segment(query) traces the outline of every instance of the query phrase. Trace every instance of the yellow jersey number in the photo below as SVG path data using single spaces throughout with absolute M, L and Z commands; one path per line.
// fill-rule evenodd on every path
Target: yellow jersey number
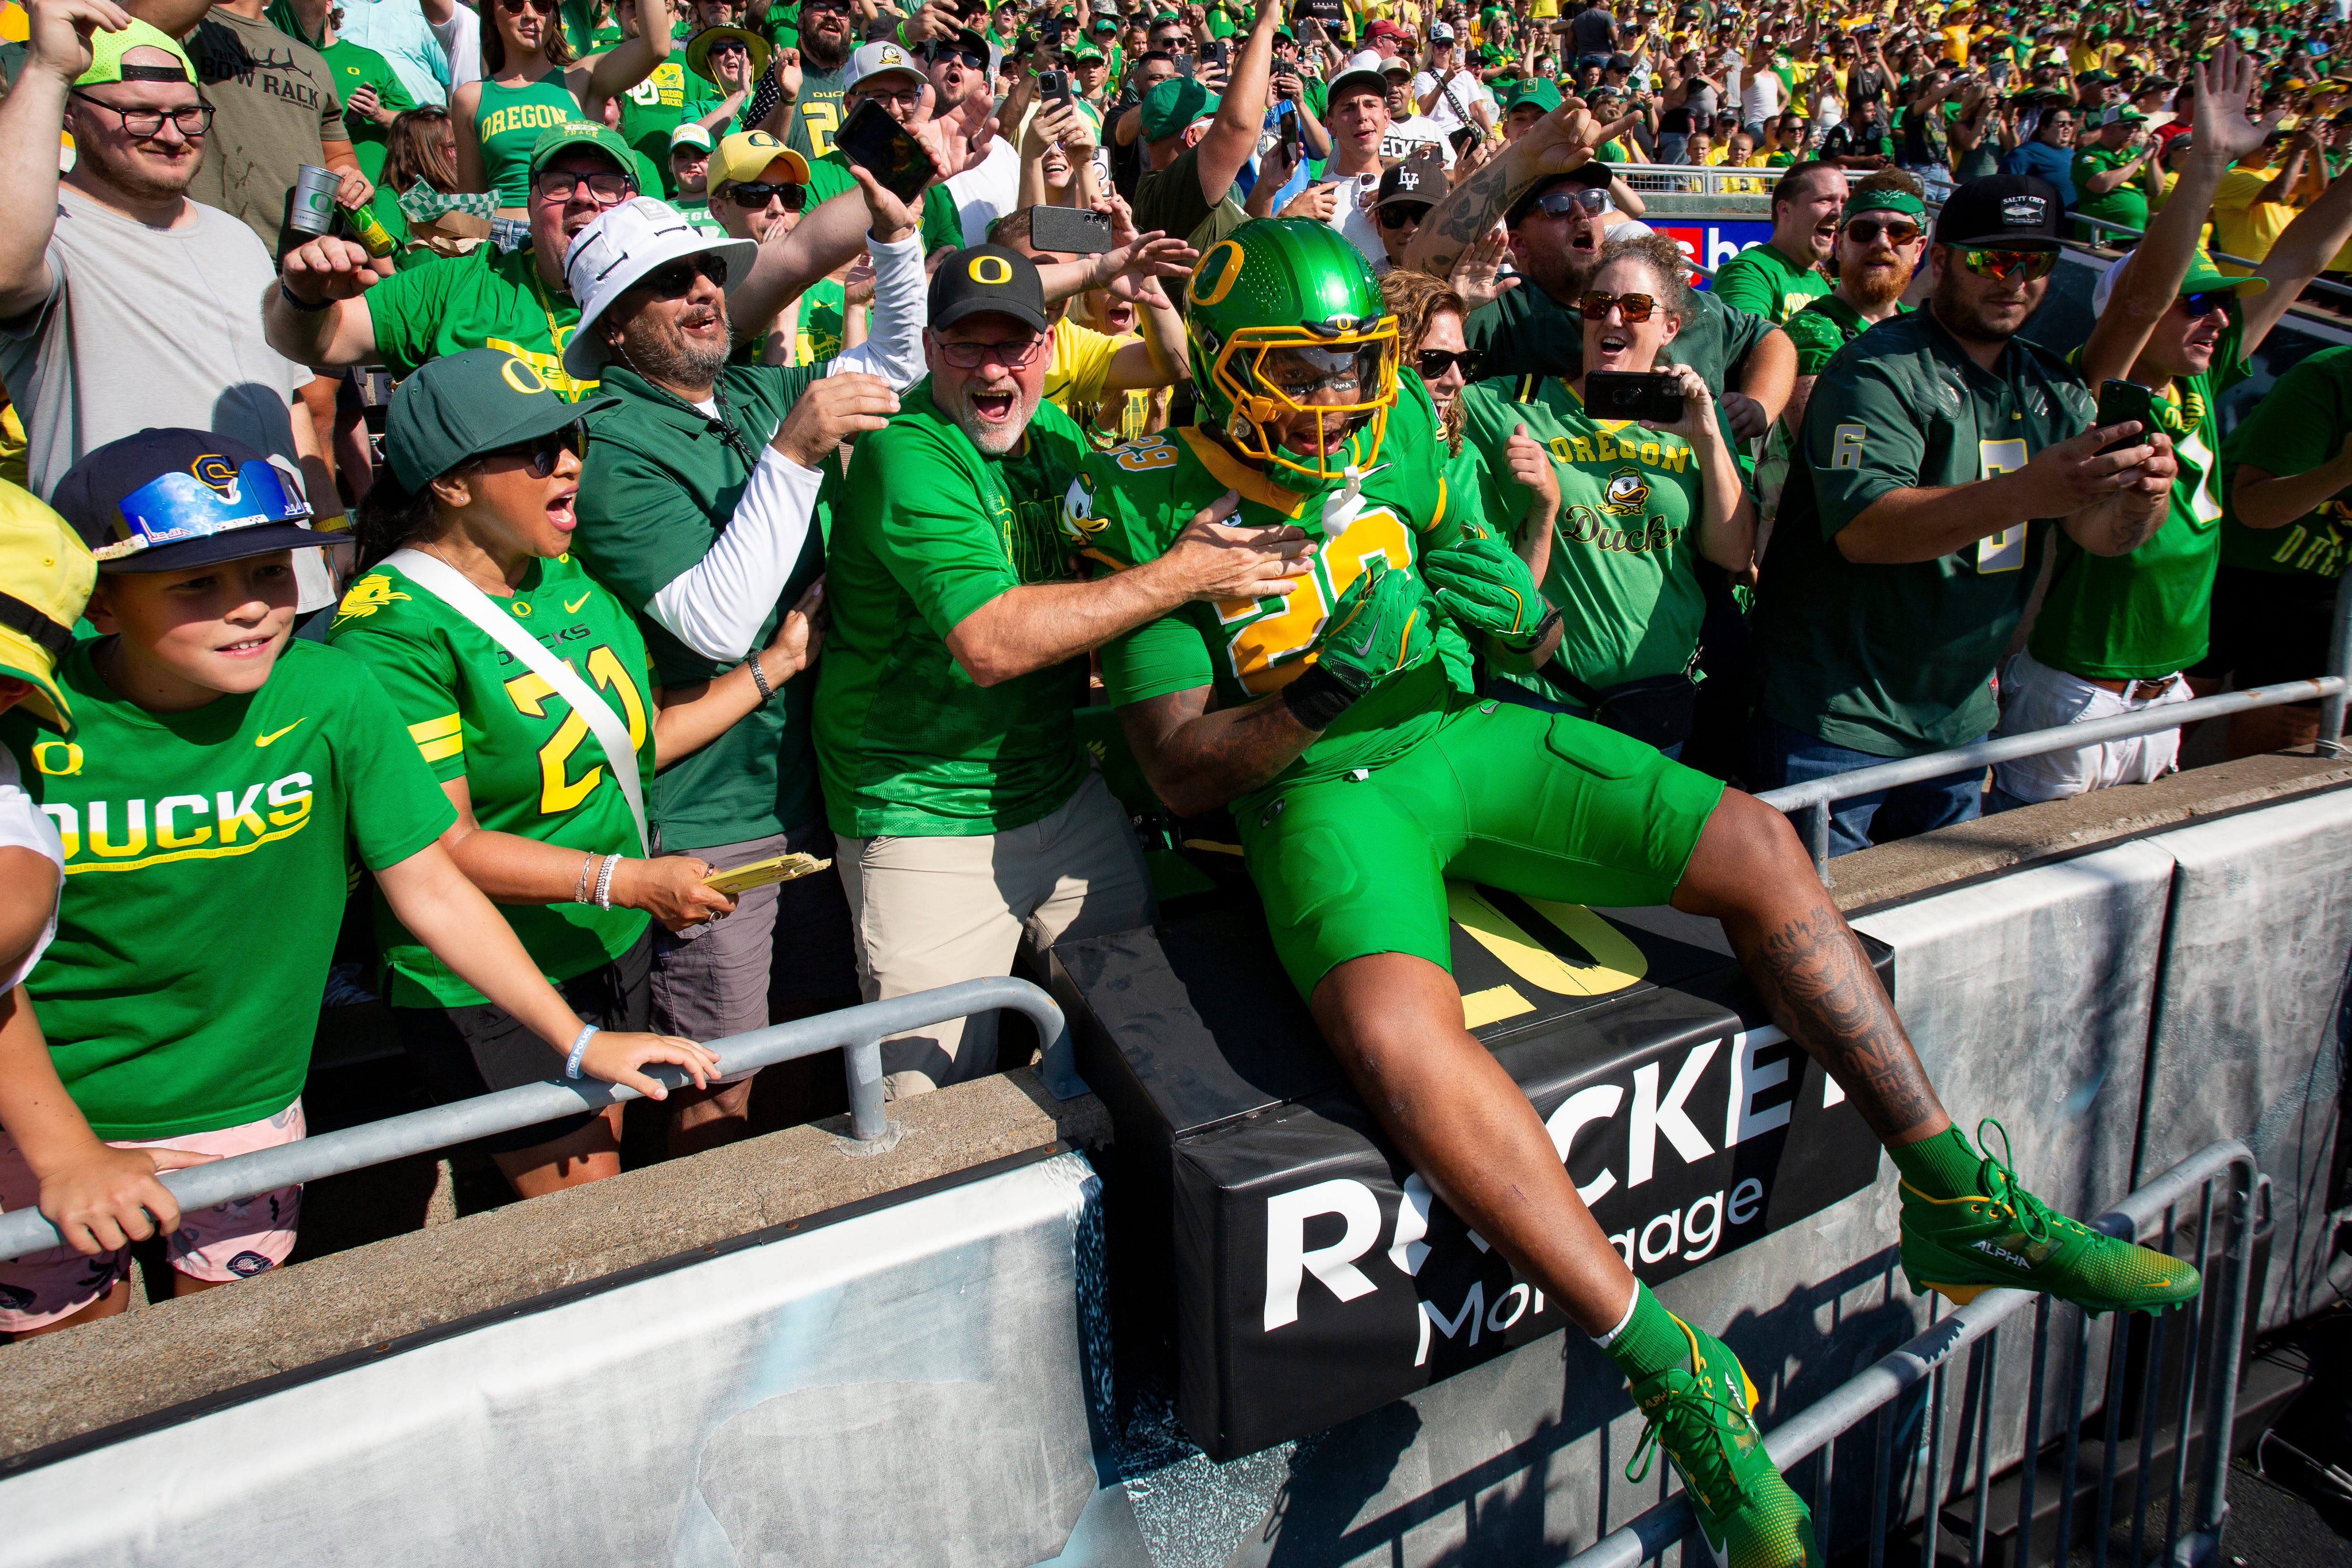
M 592 765 L 575 780 L 569 776 L 570 757 L 590 732 L 586 718 L 572 710 L 538 753 L 541 780 L 540 810 L 542 816 L 558 816 L 574 809 L 593 793 L 604 777 L 603 764 Z M 617 695 L 625 710 L 632 750 L 642 748 L 648 725 L 643 695 L 607 644 L 591 649 L 585 661 L 589 678 L 596 688 Z M 545 717 L 544 700 L 556 693 L 537 673 L 527 673 L 505 682 L 507 693 L 519 711 L 532 718 Z
M 1280 689 L 1304 669 L 1333 605 L 1375 558 L 1385 558 L 1391 569 L 1409 570 L 1414 558 L 1404 523 L 1395 513 L 1383 510 L 1364 514 L 1319 551 L 1315 566 L 1273 614 L 1264 614 L 1268 599 L 1236 599 L 1219 601 L 1220 622 L 1228 626 L 1245 621 L 1228 638 L 1227 658 L 1233 675 L 1253 697 Z
M 2029 526 L 2021 524 L 1998 531 L 1978 542 L 1975 566 L 1979 574 L 2022 570 Z M 1979 440 L 1981 479 L 2024 468 L 2030 458 L 2024 439 Z
M 841 121 L 838 100 L 816 100 L 799 105 L 797 111 L 807 132 L 813 157 L 823 158 L 833 151 L 833 136 Z

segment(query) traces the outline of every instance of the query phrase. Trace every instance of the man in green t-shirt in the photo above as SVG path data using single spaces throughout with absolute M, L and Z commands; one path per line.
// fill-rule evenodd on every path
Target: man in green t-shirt
M 58 484 L 52 500 L 99 561 L 89 617 L 100 635 L 68 650 L 55 676 L 76 726 L 69 741 L 34 728 L 21 709 L 0 718 L 0 735 L 60 836 L 65 878 L 55 941 L 26 984 L 69 1112 L 48 1107 L 37 1141 L 12 1114 L 0 1183 L 13 1194 L 49 1157 L 36 1142 L 145 1144 L 208 1154 L 244 1152 L 298 1141 L 312 1036 L 355 855 L 405 926 L 458 975 L 521 1020 L 548 1047 L 545 1065 L 667 1093 L 635 1069 L 651 1061 L 678 1062 L 698 1077 L 713 1058 L 698 1045 L 587 1028 L 536 968 L 507 923 L 437 842 L 457 817 L 380 686 L 351 655 L 291 636 L 297 610 L 291 552 L 320 546 L 300 490 L 261 454 L 201 430 L 152 429 L 92 450 Z M 83 1239 L 0 1265 L 0 1331 L 21 1332 L 118 1313 L 128 1305 L 128 1250 Z M 178 1295 L 253 1276 L 284 1262 L 296 1241 L 299 1186 L 199 1213 L 184 1212 L 167 1249 Z
M 330 28 L 329 41 L 320 49 L 331 72 L 335 94 L 342 107 L 344 122 L 362 172 L 373 183 L 378 180 L 388 153 L 385 132 L 399 113 L 417 106 L 388 59 L 376 51 L 336 36 Z
M 707 166 L 712 216 L 724 235 L 760 243 L 779 227 L 789 233 L 810 201 L 808 165 L 772 135 L 761 132 L 735 132 L 722 140 Z M 827 277 L 817 280 L 793 303 L 765 321 L 735 321 L 737 363 L 814 366 L 837 355 L 843 347 L 846 305 L 843 282 Z
M 2152 424 L 2170 439 L 2180 470 L 2161 525 L 2124 555 L 2095 550 L 2074 539 L 2060 540 L 2053 573 L 2027 647 L 2002 668 L 2000 733 L 2022 733 L 2190 700 L 2189 669 L 2205 659 L 2223 511 L 2217 405 L 2250 371 L 2249 361 L 2304 289 L 2352 234 L 2352 188 L 2334 188 L 2293 221 L 2251 278 L 2223 275 L 2197 244 L 2202 219 L 2234 156 L 2261 144 L 2262 132 L 2245 114 L 2245 96 L 2224 79 L 2221 92 L 2200 91 L 2194 146 L 2174 191 L 2131 257 L 2112 266 L 2092 294 L 2095 327 L 2080 355 L 2087 382 L 2123 378 L 2153 390 Z M 2160 778 L 2176 763 L 2180 732 L 2176 728 L 2014 760 L 1995 767 L 1994 809 Z
M 824 569 L 823 505 L 837 480 L 832 456 L 846 435 L 879 427 L 916 374 L 922 268 L 907 207 L 869 180 L 864 188 L 877 268 L 875 334 L 841 359 L 799 367 L 732 363 L 728 279 L 769 247 L 691 231 L 658 203 L 633 202 L 602 216 L 573 241 L 567 269 L 583 314 L 564 360 L 575 379 L 596 378 L 618 401 L 588 417 L 592 439 L 582 474 L 574 553 L 639 619 L 662 707 L 702 701 L 746 664 L 761 700 L 752 710 L 725 710 L 708 744 L 664 768 L 652 787 L 650 811 L 664 852 L 689 852 L 723 869 L 793 852 L 831 856 L 810 748 L 808 675 L 769 690 L 756 658 L 793 611 L 815 613 L 812 585 Z M 830 872 L 748 891 L 728 921 L 656 936 L 652 993 L 657 1024 L 692 1038 L 719 1037 L 843 1004 L 856 990 L 840 879 Z M 710 1101 L 709 1119 L 743 1126 L 749 1080 Z
M 1296 527 L 1240 531 L 1221 525 L 1229 507 L 1205 510 L 1165 560 L 1097 582 L 1079 581 L 1077 550 L 1059 522 L 1088 445 L 1071 417 L 1042 399 L 1051 331 L 1036 266 L 1020 251 L 983 245 L 955 254 L 932 278 L 925 346 L 929 371 L 886 427 L 859 439 L 829 551 L 826 603 L 833 625 L 818 674 L 816 743 L 839 865 L 859 934 L 859 980 L 868 1001 L 1008 972 L 1017 947 L 1146 925 L 1153 916 L 1150 879 L 1121 806 L 1094 772 L 1076 739 L 1071 710 L 1086 698 L 1086 652 L 1182 604 L 1284 593 L 1305 545 Z M 921 1092 L 993 1070 L 996 1020 L 992 1013 L 883 1042 L 885 1079 L 894 1096 Z
M 2056 263 L 2063 205 L 2046 181 L 2017 174 L 1963 184 L 1942 207 L 1934 237 L 1937 286 L 1928 309 L 1878 324 L 1832 361 L 1817 381 L 1762 567 L 1754 625 L 1767 670 L 1763 694 L 1776 786 L 1973 742 L 1993 727 L 1992 673 L 2017 626 L 2056 521 L 2089 549 L 2127 552 L 2160 524 L 2176 465 L 2163 437 L 2100 455 L 2114 432 L 2091 430 L 2094 398 L 2066 364 L 2016 333 L 2040 304 Z M 1851 851 L 1879 841 L 1974 818 L 1979 809 L 1981 769 L 1835 804 L 1829 825 L 1832 853 Z
M 2160 176 L 2153 163 L 2157 143 L 2143 135 L 2146 117 L 2129 107 L 2110 106 L 2088 121 L 2089 141 L 2078 140 L 2070 177 L 2077 194 L 2075 214 L 2124 225 L 2137 232 L 2148 227 L 2150 188 Z M 2113 247 L 2132 243 L 2130 237 L 2077 225 L 2077 237 L 2093 244 Z
M 1831 258 L 1848 191 L 1845 171 L 1829 163 L 1811 162 L 1791 167 L 1774 186 L 1769 202 L 1774 228 L 1769 238 L 1737 254 L 1719 268 L 1710 288 L 1718 300 L 1781 325 L 1813 300 L 1830 293 L 1832 284 L 1822 267 Z
M 802 0 L 798 9 L 797 72 L 788 64 L 778 73 L 791 100 L 790 119 L 784 140 L 793 150 L 812 161 L 834 152 L 834 139 L 845 114 L 842 102 L 846 83 L 845 69 L 856 44 L 851 0 Z

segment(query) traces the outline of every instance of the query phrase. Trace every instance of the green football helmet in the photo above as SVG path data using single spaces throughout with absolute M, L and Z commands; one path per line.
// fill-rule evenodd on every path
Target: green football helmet
M 1398 388 L 1398 321 L 1388 312 L 1369 265 L 1355 246 L 1328 225 L 1308 220 L 1264 219 L 1248 222 L 1210 248 L 1195 268 L 1186 294 L 1186 321 L 1192 382 L 1210 416 L 1241 452 L 1322 482 L 1340 479 L 1349 466 L 1368 469 L 1375 463 Z M 1315 416 L 1318 451 L 1300 454 L 1278 445 L 1278 424 L 1298 412 Z M 1326 391 L 1340 394 L 1338 401 L 1316 401 Z

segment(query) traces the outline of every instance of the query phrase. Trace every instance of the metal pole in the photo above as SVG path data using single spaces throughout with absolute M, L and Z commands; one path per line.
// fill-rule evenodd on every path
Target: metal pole
M 1818 876 L 1824 888 L 1831 887 L 1832 880 L 1828 868 L 1831 814 L 1829 801 L 1816 801 L 1805 809 L 1804 821 L 1805 840 Z
M 164 1174 L 160 1179 L 184 1210 L 203 1208 L 449 1146 L 639 1097 L 635 1090 L 594 1080 L 553 1079 Z M 1075 1069 L 1071 1036 L 1059 1007 L 1040 987 L 1010 976 L 980 979 L 772 1026 L 710 1043 L 719 1055 L 719 1072 L 727 1076 L 847 1045 L 854 1128 L 859 1140 L 879 1139 L 887 1129 L 880 1104 L 878 1039 L 992 1008 L 1018 1011 L 1031 1018 L 1045 1046 L 1039 1079 L 1063 1100 L 1086 1090 Z M 30 1208 L 0 1215 L 0 1261 L 60 1245 L 63 1238 L 44 1215 Z M 675 1088 L 690 1080 L 674 1066 L 650 1068 L 648 1074 Z M 859 1082 L 861 1058 L 871 1091 Z
M 2340 578 L 2333 618 L 2329 672 L 2352 682 L 2352 593 L 2345 592 Z M 2322 700 L 2317 745 L 2318 753 L 2323 756 L 2343 756 L 2347 750 L 2343 743 L 2347 697 L 2346 688 L 2341 687 Z
M 862 1142 L 880 1140 L 887 1131 L 879 1037 L 856 1041 L 845 1048 L 845 1066 L 850 1101 L 853 1135 Z
M 2242 1151 L 2231 1165 L 2242 1184 L 2232 1194 L 2234 1258 L 2228 1256 L 2221 1322 L 2216 1337 L 2218 1390 L 2208 1409 L 2206 1446 L 2198 1521 L 2199 1531 L 2218 1537 L 2227 1511 L 2226 1481 L 2232 1441 L 2254 1230 L 2257 1171 L 2251 1151 Z

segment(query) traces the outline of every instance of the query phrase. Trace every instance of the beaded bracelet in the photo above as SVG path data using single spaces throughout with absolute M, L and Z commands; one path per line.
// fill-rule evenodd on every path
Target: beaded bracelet
M 582 1063 L 590 1039 L 601 1030 L 596 1025 L 583 1025 L 569 1051 L 564 1070 L 565 1079 L 577 1080 L 582 1075 Z
M 622 858 L 616 854 L 606 858 L 597 878 L 594 897 L 599 909 L 610 910 L 611 906 L 609 894 L 614 874 Z
M 746 663 L 755 685 L 761 694 L 761 701 L 762 706 L 772 700 L 775 693 L 760 663 L 756 653 Z

